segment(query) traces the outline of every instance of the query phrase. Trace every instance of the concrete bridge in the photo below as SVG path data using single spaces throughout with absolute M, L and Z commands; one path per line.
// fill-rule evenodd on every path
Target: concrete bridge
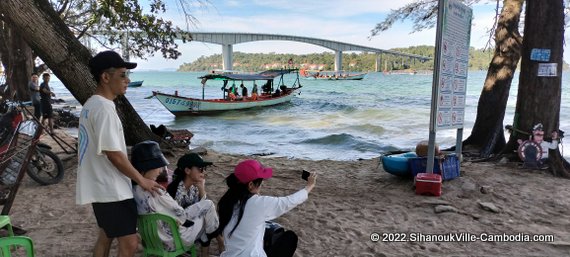
M 377 53 L 376 64 L 376 71 L 380 71 L 382 60 L 382 54 L 388 54 L 426 61 L 432 58 L 419 55 L 410 54 L 358 45 L 329 40 L 315 38 L 295 36 L 272 34 L 244 33 L 218 32 L 189 32 L 192 37 L 192 41 L 204 42 L 222 45 L 223 69 L 228 70 L 232 70 L 233 57 L 233 45 L 235 44 L 258 41 L 267 40 L 294 41 L 317 45 L 333 50 L 335 54 L 335 71 L 342 71 L 342 51 L 357 51 Z

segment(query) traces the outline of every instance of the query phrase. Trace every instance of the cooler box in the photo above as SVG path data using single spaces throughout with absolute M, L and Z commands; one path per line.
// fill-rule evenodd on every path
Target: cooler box
M 454 154 L 448 154 L 442 158 L 437 156 L 434 160 L 433 174 L 441 174 L 443 180 L 450 180 L 455 178 L 460 175 L 459 169 L 460 165 L 459 162 L 459 158 Z M 427 157 L 419 157 L 417 158 L 409 158 L 408 163 L 413 176 L 415 176 L 420 173 L 425 173 L 427 169 Z
M 416 190 L 416 194 L 420 195 L 424 195 L 441 196 L 442 192 L 442 179 L 439 174 L 429 173 L 418 173 L 414 179 Z

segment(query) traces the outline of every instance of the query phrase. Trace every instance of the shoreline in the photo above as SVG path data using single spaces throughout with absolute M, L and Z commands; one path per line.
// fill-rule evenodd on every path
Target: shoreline
M 246 158 L 258 159 L 265 165 L 274 169 L 274 177 L 265 181 L 261 193 L 265 195 L 284 196 L 301 189 L 307 183 L 300 178 L 301 169 L 319 173 L 316 186 L 307 201 L 276 220 L 286 229 L 295 231 L 300 238 L 296 256 L 438 256 L 477 255 L 500 256 L 570 256 L 570 221 L 568 213 L 570 202 L 569 180 L 556 178 L 543 171 L 519 169 L 516 164 L 476 163 L 466 161 L 461 164 L 461 177 L 443 183 L 443 193 L 441 197 L 415 196 L 412 180 L 394 177 L 378 168 L 378 158 L 357 161 L 307 160 L 222 154 L 208 150 L 204 158 L 215 163 L 206 172 L 208 197 L 216 203 L 226 189 L 224 179 L 238 162 Z M 27 230 L 35 245 L 37 256 L 59 257 L 70 256 L 80 257 L 91 256 L 97 229 L 90 205 L 79 206 L 75 204 L 76 156 L 65 157 L 64 164 L 66 168 L 64 180 L 58 184 L 49 186 L 40 186 L 27 176 L 23 180 L 10 213 L 13 224 Z M 552 235 L 554 240 L 550 242 L 485 242 L 481 241 L 445 242 L 439 240 L 427 242 L 374 242 L 370 239 L 374 232 L 389 241 L 394 241 L 396 235 L 411 237 L 412 233 L 431 235 L 459 233 L 479 235 L 483 233 L 515 235 L 521 233 L 528 235 Z M 176 159 L 186 151 L 178 149 L 167 155 L 173 169 Z M 210 256 L 218 256 L 217 244 L 211 244 Z M 112 255 L 116 253 L 116 242 L 112 248 Z M 143 256 L 140 250 L 136 256 Z

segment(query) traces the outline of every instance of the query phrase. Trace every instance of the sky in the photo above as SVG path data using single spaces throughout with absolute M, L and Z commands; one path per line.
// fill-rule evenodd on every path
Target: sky
M 390 11 L 413 1 L 409 0 L 325 0 L 298 1 L 282 0 L 209 0 L 186 0 L 192 4 L 190 11 L 197 21 L 195 24 L 187 25 L 177 0 L 166 0 L 168 10 L 164 17 L 169 18 L 180 28 L 198 32 L 235 32 L 277 34 L 320 38 L 383 49 L 421 45 L 435 45 L 436 28 L 419 32 L 411 33 L 413 25 L 410 21 L 396 23 L 391 29 L 369 39 L 370 31 L 387 16 Z M 146 60 L 131 59 L 139 64 L 137 70 L 174 70 L 184 63 L 189 63 L 202 56 L 221 54 L 222 49 L 220 45 L 197 42 L 183 43 L 179 41 L 179 51 L 183 54 L 176 60 L 165 60 L 160 53 Z M 285 53 L 300 54 L 333 52 L 329 49 L 309 44 L 291 41 L 257 41 L 233 45 L 233 52 L 258 53 Z M 474 18 L 471 31 L 471 46 L 482 49 L 488 41 L 488 30 L 492 25 L 494 13 L 494 4 L 478 4 L 473 7 Z

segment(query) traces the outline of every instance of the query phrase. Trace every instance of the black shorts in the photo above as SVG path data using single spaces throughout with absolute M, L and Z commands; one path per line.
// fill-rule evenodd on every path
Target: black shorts
M 92 205 L 98 226 L 104 230 L 108 238 L 114 238 L 134 234 L 136 233 L 137 217 L 138 219 L 137 208 L 133 198 L 117 202 L 101 203 L 92 203 Z
M 42 114 L 44 118 L 53 118 L 53 109 L 51 103 L 41 102 L 41 106 Z

